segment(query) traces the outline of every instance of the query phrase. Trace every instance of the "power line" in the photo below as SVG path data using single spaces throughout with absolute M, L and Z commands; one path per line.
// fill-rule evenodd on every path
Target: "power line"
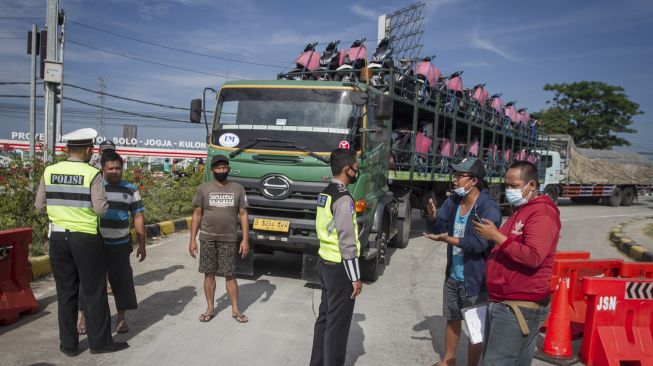
M 103 95 L 119 99 L 135 102 L 165 108 L 171 109 L 182 110 L 187 111 L 191 109 L 185 108 L 168 105 L 150 102 L 145 101 L 126 97 L 124 97 L 113 94 L 98 91 L 83 87 L 72 84 L 64 83 L 64 86 L 68 86 L 85 91 L 98 94 L 103 94 Z
M 288 66 L 273 65 L 271 64 L 260 63 L 224 57 L 217 56 L 185 49 L 169 46 L 162 44 L 118 33 L 104 29 L 79 22 L 70 19 L 69 22 L 80 26 L 115 36 L 150 45 L 174 51 L 184 53 L 200 56 L 216 59 L 233 62 L 248 64 L 252 65 L 270 67 L 284 69 Z
M 74 84 L 64 83 L 64 86 L 67 86 L 91 93 L 100 94 L 118 99 L 130 101 L 143 104 L 155 106 L 170 109 L 188 111 L 191 109 L 189 108 L 180 107 L 157 103 L 147 101 L 118 95 L 99 91 L 80 86 Z M 0 85 L 26 85 L 31 84 L 28 82 L 0 82 Z M 17 97 L 30 97 L 22 95 L 20 96 L 14 96 Z M 42 82 L 37 82 L 37 84 L 42 84 Z M 212 113 L 211 111 L 207 111 L 207 113 Z
M 176 69 L 204 75 L 214 76 L 227 79 L 226 75 L 217 74 L 213 73 L 205 72 L 188 68 L 185 67 L 167 64 L 146 59 L 135 56 L 124 54 L 114 51 L 108 50 L 93 46 L 71 40 L 67 40 L 67 42 L 81 46 L 121 57 L 128 58 L 134 60 L 174 69 Z M 242 78 L 229 77 L 232 79 L 240 79 Z
M 132 112 L 115 109 L 108 107 L 86 102 L 76 99 L 64 96 L 63 99 L 73 101 L 81 104 L 98 108 L 106 109 L 107 110 L 125 114 L 141 117 L 169 121 L 173 122 L 186 123 L 190 123 L 192 122 L 162 117 L 159 117 Z

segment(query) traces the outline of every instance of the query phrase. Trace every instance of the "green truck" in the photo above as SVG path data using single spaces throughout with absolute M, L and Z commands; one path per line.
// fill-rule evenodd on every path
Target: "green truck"
M 375 281 L 382 272 L 388 246 L 404 249 L 410 240 L 413 208 L 423 210 L 430 197 L 442 203 L 451 190 L 451 173 L 449 165 L 470 156 L 482 158 L 487 168 L 490 190 L 501 199 L 504 170 L 512 159 L 531 157 L 533 151 L 546 150 L 545 139 L 531 130 L 505 127 L 501 121 L 493 123 L 493 113 L 463 97 L 453 104 L 452 95 L 434 89 L 428 98 L 419 97 L 420 82 L 404 83 L 388 69 L 388 85 L 378 89 L 364 81 L 350 82 L 299 80 L 234 81 L 225 83 L 218 92 L 212 122 L 207 128 L 208 162 L 216 153 L 228 156 L 231 162 L 230 179 L 244 186 L 249 204 L 250 243 L 256 252 L 289 251 L 303 254 L 302 278 L 313 283 L 318 280 L 316 268 L 319 243 L 315 230 L 316 198 L 332 178 L 328 158 L 333 149 L 341 147 L 356 150 L 361 171 L 358 181 L 349 187 L 355 201 L 361 247 L 361 271 L 364 280 Z M 200 122 L 202 100 L 191 101 L 191 122 Z M 213 179 L 207 168 L 206 180 Z

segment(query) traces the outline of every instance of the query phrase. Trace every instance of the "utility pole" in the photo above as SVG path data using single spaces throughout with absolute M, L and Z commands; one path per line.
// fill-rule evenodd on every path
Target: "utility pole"
M 56 128 L 55 141 L 60 143 L 62 132 L 62 115 L 63 93 L 63 68 L 64 60 L 65 38 L 65 28 L 66 22 L 65 13 L 62 8 L 58 15 L 58 22 L 61 27 L 61 35 L 59 43 L 59 60 L 62 65 L 62 78 L 60 88 L 59 98 L 59 102 L 55 103 L 56 113 Z
M 55 119 L 55 90 L 57 86 L 56 82 L 48 81 L 48 61 L 57 61 L 58 15 L 58 10 L 59 0 L 47 0 L 46 25 L 48 30 L 47 35 L 46 70 L 44 77 L 45 85 L 45 108 L 45 146 L 43 158 L 45 163 L 51 161 L 54 155 L 56 142 Z
M 35 156 L 36 122 L 36 60 L 38 52 L 37 40 L 39 36 L 37 32 L 37 25 L 33 24 L 31 32 L 31 42 L 30 47 L 31 55 L 30 78 L 30 104 L 29 121 L 30 125 L 29 154 L 30 160 L 33 160 Z
M 105 80 L 103 77 L 99 77 L 98 80 L 98 94 L 99 104 L 98 102 L 99 107 L 97 113 L 97 126 L 98 136 L 107 137 L 104 134 L 104 112 L 105 90 Z

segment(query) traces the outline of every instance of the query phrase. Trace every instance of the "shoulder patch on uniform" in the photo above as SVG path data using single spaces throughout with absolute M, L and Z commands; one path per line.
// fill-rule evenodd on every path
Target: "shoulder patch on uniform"
M 350 210 L 352 214 L 352 216 L 355 212 L 355 205 L 353 201 L 350 201 Z
M 347 191 L 347 187 L 346 186 L 342 184 L 338 184 L 337 187 L 339 192 L 345 192 Z
M 320 207 L 325 207 L 326 205 L 327 200 L 327 196 L 325 195 L 318 195 L 317 201 L 317 205 Z

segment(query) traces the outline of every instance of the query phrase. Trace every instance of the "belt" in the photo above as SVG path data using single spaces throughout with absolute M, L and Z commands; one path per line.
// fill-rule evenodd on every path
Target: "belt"
M 516 317 L 523 335 L 525 336 L 530 333 L 528 326 L 520 308 L 521 307 L 529 309 L 538 310 L 542 309 L 544 306 L 536 302 L 524 301 L 510 300 L 506 300 L 501 302 L 501 303 L 505 304 L 510 307 L 513 311 Z
M 49 226 L 50 232 L 69 232 L 70 230 L 64 228 L 57 225 L 53 223 L 50 223 Z
M 328 261 L 321 258 L 320 259 L 320 263 L 327 265 L 337 265 L 341 263 L 336 262 Z

